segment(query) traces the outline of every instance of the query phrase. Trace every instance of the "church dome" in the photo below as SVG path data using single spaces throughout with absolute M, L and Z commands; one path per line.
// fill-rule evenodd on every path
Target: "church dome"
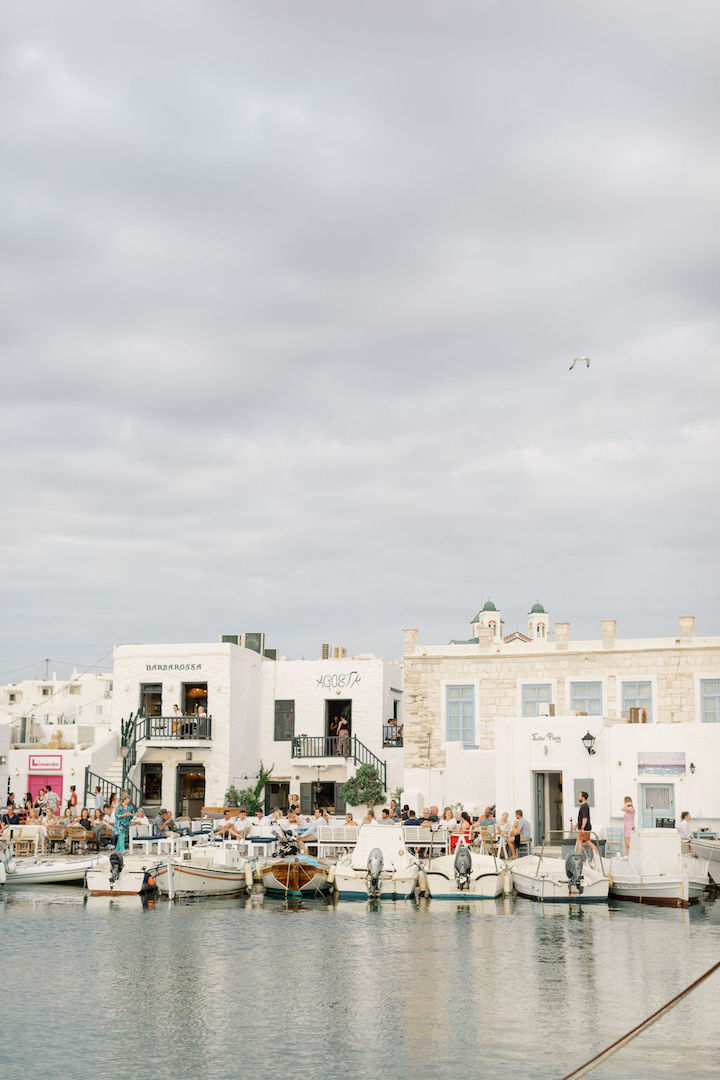
M 546 614 L 544 607 L 537 601 L 531 608 L 529 614 Z
M 485 601 L 482 611 L 485 612 L 495 612 L 498 610 L 492 600 Z

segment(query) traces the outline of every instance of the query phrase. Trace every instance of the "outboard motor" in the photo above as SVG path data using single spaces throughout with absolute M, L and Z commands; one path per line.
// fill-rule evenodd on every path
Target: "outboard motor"
M 454 862 L 454 870 L 456 883 L 459 890 L 464 890 L 469 889 L 470 879 L 472 868 L 472 859 L 470 849 L 463 843 L 457 845 Z
M 377 897 L 380 893 L 381 888 L 380 879 L 384 865 L 384 859 L 381 849 L 376 847 L 372 849 L 368 856 L 366 884 L 369 897 Z
M 583 857 L 577 853 L 571 853 L 566 859 L 565 866 L 570 892 L 570 887 L 575 886 L 579 894 L 582 894 L 584 887 L 582 882 L 583 876 Z
M 111 868 L 111 873 L 109 878 L 109 882 L 112 886 L 117 881 L 123 869 L 124 863 L 123 856 L 119 852 L 113 851 L 109 856 Z

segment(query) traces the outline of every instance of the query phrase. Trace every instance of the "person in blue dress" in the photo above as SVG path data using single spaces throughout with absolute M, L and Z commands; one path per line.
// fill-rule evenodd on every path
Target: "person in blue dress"
M 129 793 L 125 790 L 122 790 L 120 804 L 115 812 L 115 826 L 117 834 L 117 841 L 115 850 L 120 851 L 124 851 L 129 845 L 129 830 L 130 824 L 135 814 L 135 810 L 130 801 Z

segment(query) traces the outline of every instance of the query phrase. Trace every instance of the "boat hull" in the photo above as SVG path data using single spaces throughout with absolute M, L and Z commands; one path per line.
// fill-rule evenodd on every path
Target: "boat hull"
M 338 898 L 342 900 L 366 900 L 370 899 L 391 900 L 405 900 L 413 898 L 417 882 L 417 868 L 411 868 L 415 871 L 410 873 L 392 872 L 384 872 L 379 882 L 379 890 L 376 895 L 370 896 L 366 880 L 367 871 L 351 871 L 345 874 L 339 866 L 336 871 L 335 882 Z
M 720 884 L 720 840 L 707 840 L 699 838 L 690 841 L 690 846 L 697 856 L 707 861 L 708 874 L 716 884 Z
M 610 889 L 611 895 L 616 899 L 646 904 L 687 908 L 698 901 L 705 888 L 705 883 L 697 881 L 685 881 L 679 879 L 654 882 L 646 878 L 641 882 L 619 882 L 613 879 Z
M 609 878 L 595 870 L 587 864 L 583 868 L 582 892 L 568 879 L 564 861 L 559 859 L 541 859 L 537 856 L 528 856 L 511 863 L 511 870 L 513 883 L 518 894 L 527 898 L 544 903 L 600 903 L 607 902 L 610 882 Z
M 111 868 L 106 857 L 102 860 L 107 865 L 96 866 L 87 871 L 85 878 L 86 887 L 92 896 L 135 895 L 147 895 L 156 893 L 155 876 L 158 864 L 145 859 L 125 856 L 123 868 L 115 881 L 111 881 Z
M 194 865 L 190 862 L 171 859 L 158 866 L 155 875 L 157 887 L 163 895 L 169 895 L 168 861 L 172 867 L 173 881 L 173 892 L 175 896 L 207 896 L 238 895 L 248 890 L 244 868 Z
M 503 890 L 504 866 L 498 864 L 492 856 L 472 854 L 472 870 L 467 888 L 462 889 L 457 886 L 455 875 L 455 855 L 449 855 L 434 859 L 424 870 L 429 895 L 434 899 L 466 900 L 481 899 L 491 899 L 500 895 Z
M 331 887 L 328 877 L 331 867 L 331 863 L 309 856 L 290 856 L 282 859 L 277 859 L 262 867 L 260 871 L 262 883 L 267 892 L 295 896 L 327 892 Z
M 92 858 L 65 862 L 61 861 L 38 862 L 25 865 L 17 861 L 14 871 L 7 870 L 5 881 L 5 887 L 13 887 L 43 884 L 59 884 L 80 882 L 84 881 L 87 871 L 91 869 L 96 860 Z

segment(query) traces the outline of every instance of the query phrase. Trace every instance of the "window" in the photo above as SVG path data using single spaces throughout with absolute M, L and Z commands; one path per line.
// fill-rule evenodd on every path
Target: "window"
M 720 723 L 720 680 L 701 680 L 702 723 Z
M 602 686 L 601 682 L 571 683 L 571 712 L 587 715 L 602 715 Z
M 208 699 L 208 683 L 186 683 L 182 684 L 181 693 L 181 701 L 180 708 L 184 716 L 196 715 L 201 706 L 207 713 Z M 160 711 L 156 715 L 161 715 Z
M 68 693 L 71 695 L 80 695 L 82 690 L 81 686 L 77 684 L 72 684 L 68 686 Z
M 626 712 L 632 708 L 638 708 L 646 711 L 648 720 L 652 722 L 652 694 L 650 682 L 623 682 L 622 687 L 622 712 Z
M 447 741 L 459 741 L 465 744 L 474 744 L 475 740 L 474 723 L 474 687 L 470 685 L 447 687 L 447 723 L 446 727 L 447 735 Z
M 291 741 L 294 737 L 294 714 L 295 704 L 294 700 L 275 700 L 275 707 L 274 736 L 275 741 Z
M 538 684 L 534 685 L 523 685 L 522 690 L 522 716 L 538 716 L 543 715 L 549 712 L 549 705 L 552 699 L 552 688 L 550 684 Z
M 51 687 L 43 687 L 42 690 L 42 696 L 50 696 L 52 692 Z

